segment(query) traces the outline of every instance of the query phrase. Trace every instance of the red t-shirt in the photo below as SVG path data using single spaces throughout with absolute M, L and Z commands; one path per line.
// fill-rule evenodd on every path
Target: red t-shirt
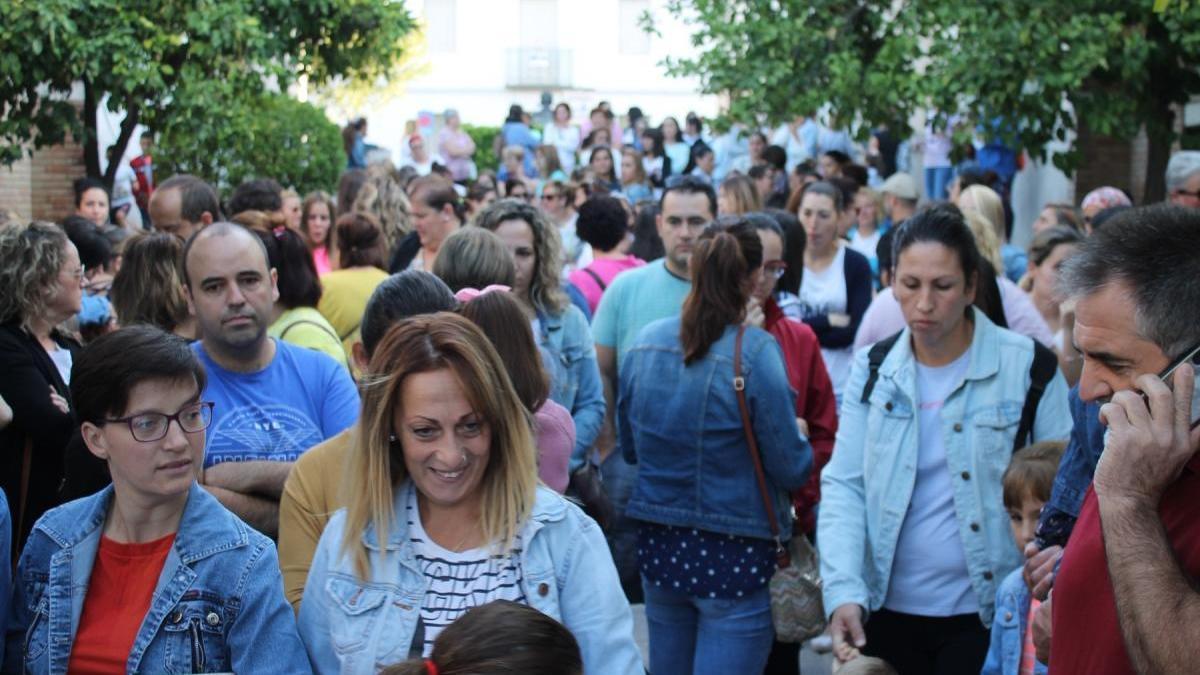
M 102 537 L 90 577 L 79 625 L 72 648 L 68 671 L 74 673 L 125 673 L 127 661 L 135 639 L 148 611 L 162 569 L 175 537 L 174 533 L 150 542 L 125 544 Z
M 1125 646 L 1118 620 L 1113 591 L 1108 572 L 1097 499 L 1093 490 L 1089 488 L 1077 522 L 1069 540 L 1054 586 L 1052 598 L 1052 642 L 1049 669 L 1050 675 L 1085 673 L 1091 674 L 1134 674 Z M 1200 453 L 1190 461 L 1174 484 L 1164 494 L 1158 510 L 1180 568 L 1193 580 L 1200 578 L 1200 496 Z

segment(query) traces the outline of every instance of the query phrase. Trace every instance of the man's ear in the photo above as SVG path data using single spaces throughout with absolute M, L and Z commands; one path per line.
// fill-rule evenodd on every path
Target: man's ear
M 107 461 L 109 458 L 109 453 L 107 441 L 101 428 L 90 422 L 84 422 L 81 426 L 81 436 L 85 444 L 90 452 L 99 459 Z
M 369 358 L 366 352 L 365 347 L 359 339 L 352 344 L 352 357 L 355 365 L 359 371 L 365 372 L 369 363 Z
M 212 213 L 207 211 L 203 211 L 200 218 L 201 229 L 206 226 L 211 225 L 214 221 L 214 217 Z

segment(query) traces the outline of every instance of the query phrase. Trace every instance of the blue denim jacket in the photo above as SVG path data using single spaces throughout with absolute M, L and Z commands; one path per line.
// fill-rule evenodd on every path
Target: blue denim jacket
M 538 313 L 540 335 L 535 336 L 539 345 L 552 357 L 547 365 L 551 382 L 550 398 L 570 411 L 575 424 L 576 440 L 570 464 L 572 470 L 583 464 L 587 452 L 595 442 L 604 420 L 605 404 L 601 380 L 589 323 L 580 310 L 569 304 L 561 314 Z
M 876 384 L 866 405 L 860 399 L 867 378 L 869 347 L 858 351 L 846 391 L 833 456 L 822 472 L 822 500 L 818 521 L 825 608 L 831 612 L 845 603 L 857 603 L 870 612 L 880 608 L 886 596 L 897 542 L 915 484 L 918 449 L 916 368 L 907 327 L 880 367 Z M 998 577 L 1021 564 L 1022 557 L 1013 541 L 1003 501 L 1001 479 L 1011 457 L 1011 450 L 1029 383 L 1034 344 L 1030 339 L 994 325 L 979 310 L 973 310 L 975 327 L 968 367 L 962 383 L 946 399 L 941 414 L 948 469 L 954 480 L 954 507 L 972 585 L 977 595 L 981 620 L 990 626 Z M 1065 380 L 1058 372 L 1047 386 L 1036 412 L 1033 441 L 1065 439 L 1071 431 Z
M 310 673 L 291 608 L 286 601 L 274 543 L 237 518 L 197 484 L 193 483 L 172 547 L 166 559 L 147 614 L 127 660 L 127 672 L 168 673 L 226 672 L 251 673 Z M 111 485 L 100 492 L 53 509 L 39 519 L 22 553 L 7 631 L 7 655 L 3 672 L 66 673 L 103 527 L 114 494 Z
M 9 562 L 11 558 L 11 536 L 12 524 L 7 501 L 4 491 L 0 488 L 0 553 L 4 556 L 0 563 L 0 622 L 7 621 L 9 605 L 11 598 L 11 566 Z M 5 641 L 0 639 L 0 666 L 4 664 Z
M 1069 441 L 1055 477 L 1050 498 L 1042 510 L 1037 530 L 1037 543 L 1042 550 L 1053 545 L 1065 546 L 1078 516 L 1104 446 L 1105 426 L 1100 422 L 1099 413 L 1100 404 L 1096 402 L 1086 403 L 1081 400 L 1077 386 L 1070 391 L 1069 403 L 1073 426 Z
M 341 553 L 346 513 L 344 508 L 334 515 L 322 534 L 307 580 L 299 616 L 300 631 L 315 673 L 372 673 L 380 667 L 406 660 L 417 631 L 419 609 L 429 583 L 417 564 L 405 517 L 393 518 L 386 542 L 379 543 L 373 525 L 361 535 L 369 554 L 370 578 L 364 581 L 356 575 L 352 557 Z M 581 647 L 585 673 L 620 675 L 643 674 L 642 660 L 633 636 L 633 620 L 606 543 L 598 526 L 575 506 L 546 487 L 539 487 L 531 516 L 519 532 L 524 546 L 521 556 L 523 591 L 530 606 L 562 622 L 572 633 Z M 407 482 L 395 491 L 394 512 L 403 515 L 412 483 Z
M 1018 568 L 1008 575 L 1001 583 L 996 595 L 996 613 L 991 629 L 990 646 L 980 675 L 1019 675 L 1022 650 L 1031 600 L 1029 591 L 1022 576 L 1022 569 Z M 1048 667 L 1035 660 L 1034 675 L 1045 675 Z
M 730 325 L 703 358 L 685 367 L 681 342 L 679 316 L 653 322 L 642 330 L 621 363 L 617 418 L 619 443 L 628 462 L 637 464 L 637 480 L 626 513 L 628 517 L 666 525 L 697 528 L 716 533 L 771 539 L 771 533 L 750 459 L 734 385 L 733 350 L 738 327 Z M 768 482 L 773 489 L 774 504 L 783 538 L 790 538 L 792 519 L 788 492 L 804 485 L 812 464 L 812 449 L 795 424 L 795 394 L 789 387 L 780 346 L 771 334 L 754 327 L 747 329 L 743 339 L 742 371 L 752 424 Z

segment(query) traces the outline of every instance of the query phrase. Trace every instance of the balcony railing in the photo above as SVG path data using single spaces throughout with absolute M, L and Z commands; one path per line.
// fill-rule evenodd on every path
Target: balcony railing
M 522 47 L 506 49 L 506 86 L 511 89 L 558 89 L 571 88 L 573 84 L 573 68 L 572 49 Z

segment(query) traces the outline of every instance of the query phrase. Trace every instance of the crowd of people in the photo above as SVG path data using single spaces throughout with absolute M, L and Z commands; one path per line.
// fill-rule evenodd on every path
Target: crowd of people
M 1200 152 L 1175 153 L 1166 174 L 1169 203 L 1135 206 L 1120 189 L 1101 187 L 1074 204 L 1046 204 L 1026 251 L 1012 245 L 1011 174 L 983 164 L 927 165 L 923 184 L 905 170 L 900 141 L 883 129 L 862 149 L 842 130 L 803 116 L 777 130 L 737 128 L 712 136 L 698 115 L 651 125 L 636 107 L 621 121 L 603 104 L 578 126 L 564 102 L 541 130 L 515 105 L 499 134 L 499 166 L 482 168 L 454 110 L 436 138 L 409 137 L 401 167 L 366 141 L 365 119 L 346 126 L 347 168 L 336 185 L 303 196 L 266 177 L 235 186 L 225 200 L 202 178 L 182 174 L 154 183 L 149 134 L 127 196 L 92 178 L 76 183 L 76 209 L 56 225 L 4 212 L 0 223 L 0 539 L 12 562 L 0 567 L 1 672 L 623 673 L 798 673 L 800 645 L 776 634 L 772 582 L 791 538 L 811 540 L 818 551 L 826 644 L 842 673 L 959 674 L 1185 672 L 1196 659 L 1200 618 L 1200 397 L 1193 396 L 1200 355 L 1200 218 Z M 631 604 L 645 604 L 649 659 L 637 647 Z

